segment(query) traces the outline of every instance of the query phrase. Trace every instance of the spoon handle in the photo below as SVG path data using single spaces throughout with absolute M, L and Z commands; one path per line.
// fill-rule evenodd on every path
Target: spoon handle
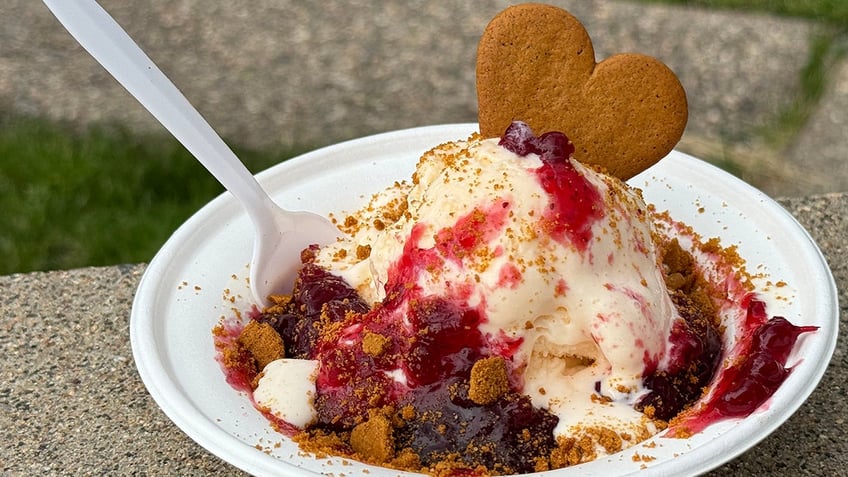
M 267 212 L 267 208 L 256 205 L 270 202 L 270 199 L 249 171 L 226 144 L 177 88 L 104 9 L 93 0 L 42 0 L 72 36 L 190 152 L 201 162 L 206 169 L 247 208 L 252 218 L 256 219 Z

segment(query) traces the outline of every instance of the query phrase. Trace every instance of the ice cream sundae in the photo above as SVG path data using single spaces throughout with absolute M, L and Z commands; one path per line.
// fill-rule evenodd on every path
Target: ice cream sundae
M 483 133 L 437 146 L 422 155 L 412 176 L 376 193 L 358 209 L 333 215 L 343 235 L 337 242 L 303 250 L 302 265 L 291 294 L 271 296 L 272 305 L 223 320 L 214 330 L 216 346 L 229 383 L 246 392 L 277 429 L 296 440 L 304 450 L 349 457 L 385 467 L 435 474 L 513 474 L 549 470 L 578 464 L 630 447 L 664 430 L 669 436 L 686 437 L 717 420 L 748 415 L 766 401 L 790 372 L 784 366 L 797 337 L 813 328 L 794 326 L 782 318 L 770 319 L 733 249 L 704 238 L 645 203 L 639 190 L 622 181 L 633 174 L 632 160 L 617 168 L 622 158 L 616 148 L 607 164 L 593 144 L 573 143 L 569 133 L 543 119 L 543 126 L 512 120 L 496 137 Z M 508 12 L 519 17 L 571 22 L 569 14 L 539 5 Z M 676 88 L 669 101 L 680 105 Z M 481 132 L 492 129 L 481 117 Z

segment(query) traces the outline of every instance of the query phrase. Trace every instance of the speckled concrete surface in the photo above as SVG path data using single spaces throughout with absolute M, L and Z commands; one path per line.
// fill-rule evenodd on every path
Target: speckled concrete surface
M 785 168 L 797 179 L 794 184 L 787 184 L 782 191 L 785 195 L 797 195 L 813 190 L 848 191 L 848 163 L 845 152 L 848 145 L 848 83 L 848 60 L 834 66 L 832 74 L 835 79 L 829 85 L 825 93 L 825 100 L 821 102 L 816 112 L 805 125 L 787 152 Z
M 242 473 L 195 444 L 166 418 L 146 391 L 133 365 L 128 328 L 132 297 L 145 267 L 140 264 L 0 277 L 0 317 L 0 353 L 3 365 L 0 377 L 0 469 L 3 475 L 237 475 Z M 715 476 L 803 476 L 846 475 L 848 464 L 848 398 L 845 384 L 848 379 L 848 345 L 845 340 L 848 270 L 848 193 L 784 200 L 785 205 L 810 232 L 829 261 L 840 291 L 841 313 L 841 334 L 836 352 L 819 388 L 783 426 L 747 453 L 709 474 Z

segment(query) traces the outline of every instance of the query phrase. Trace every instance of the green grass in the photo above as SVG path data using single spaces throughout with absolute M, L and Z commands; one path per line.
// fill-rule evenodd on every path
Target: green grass
M 199 163 L 171 137 L 166 135 L 136 135 L 124 128 L 94 126 L 78 133 L 66 125 L 33 118 L 8 117 L 0 119 L 0 208 L 3 212 L 0 227 L 0 274 L 38 270 L 63 269 L 85 266 L 148 261 L 177 226 L 223 189 Z M 294 152 L 262 153 L 240 150 L 236 152 L 255 173 L 290 156 Z
M 646 3 L 659 3 L 694 6 L 715 9 L 724 9 L 766 13 L 783 16 L 810 19 L 818 22 L 822 25 L 810 42 L 811 49 L 806 63 L 800 72 L 800 86 L 793 101 L 781 112 L 776 120 L 758 134 L 776 150 L 781 150 L 787 143 L 804 125 L 817 105 L 823 94 L 827 85 L 829 71 L 835 63 L 848 55 L 848 1 L 844 0 L 640 0 Z
M 797 97 L 790 107 L 781 113 L 775 124 L 769 126 L 768 130 L 762 132 L 763 136 L 778 149 L 804 124 L 824 92 L 827 82 L 827 71 L 835 62 L 846 55 L 845 39 L 848 34 L 848 1 L 844 0 L 641 0 L 647 3 L 660 3 L 695 6 L 717 9 L 725 9 L 760 12 L 792 17 L 805 18 L 820 22 L 827 28 L 822 28 L 811 41 L 811 50 L 807 62 L 801 72 L 801 82 Z
M 836 62 L 847 55 L 844 46 L 844 34 L 831 30 L 820 33 L 811 40 L 811 50 L 806 63 L 800 73 L 800 88 L 795 99 L 779 116 L 775 122 L 762 132 L 762 136 L 777 150 L 783 149 L 794 135 L 807 121 L 822 97 L 826 88 L 828 79 L 828 72 Z

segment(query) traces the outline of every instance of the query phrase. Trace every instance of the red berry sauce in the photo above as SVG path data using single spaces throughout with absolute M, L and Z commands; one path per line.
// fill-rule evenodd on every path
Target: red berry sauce
M 556 240 L 562 242 L 568 239 L 580 250 L 585 250 L 592 236 L 591 228 L 594 223 L 603 216 L 603 202 L 597 189 L 574 166 L 570 160 L 574 147 L 565 134 L 558 132 L 549 132 L 536 137 L 526 123 L 515 121 L 508 128 L 499 142 L 501 146 L 522 157 L 532 153 L 539 155 L 543 164 L 536 172 L 541 186 L 550 196 L 549 210 L 545 211 L 542 225 L 547 233 Z
M 720 363 L 721 357 L 721 338 L 720 333 L 714 323 L 692 311 L 697 311 L 688 302 L 688 296 L 676 292 L 671 296 L 682 319 L 674 322 L 670 337 L 671 346 L 668 365 L 663 369 L 649 368 L 643 382 L 650 391 L 637 402 L 636 409 L 642 411 L 652 405 L 654 417 L 669 421 L 683 409 L 701 396 L 703 388 L 708 385 Z
M 295 426 L 277 417 L 271 413 L 260 409 L 254 398 L 253 393 L 252 381 L 257 377 L 258 371 L 255 366 L 253 356 L 245 349 L 234 345 L 245 325 L 239 320 L 225 321 L 214 328 L 213 337 L 216 349 L 220 352 L 215 356 L 225 372 L 226 381 L 233 389 L 246 393 L 250 398 L 251 402 L 264 416 L 278 432 L 288 436 L 293 436 L 300 430 Z M 247 314 L 253 319 L 261 319 L 262 315 L 257 308 L 253 307 Z M 229 350 L 226 354 L 224 350 Z
M 747 294 L 740 305 L 746 310 L 744 321 L 739 324 L 738 334 L 743 337 L 734 353 L 741 358 L 738 362 L 723 369 L 716 378 L 706 399 L 696 407 L 681 416 L 670 431 L 670 435 L 698 433 L 713 423 L 730 418 L 744 418 L 760 408 L 777 390 L 793 370 L 786 367 L 786 362 L 800 334 L 816 331 L 818 326 L 797 326 L 780 316 L 769 318 L 765 303 L 752 294 Z

